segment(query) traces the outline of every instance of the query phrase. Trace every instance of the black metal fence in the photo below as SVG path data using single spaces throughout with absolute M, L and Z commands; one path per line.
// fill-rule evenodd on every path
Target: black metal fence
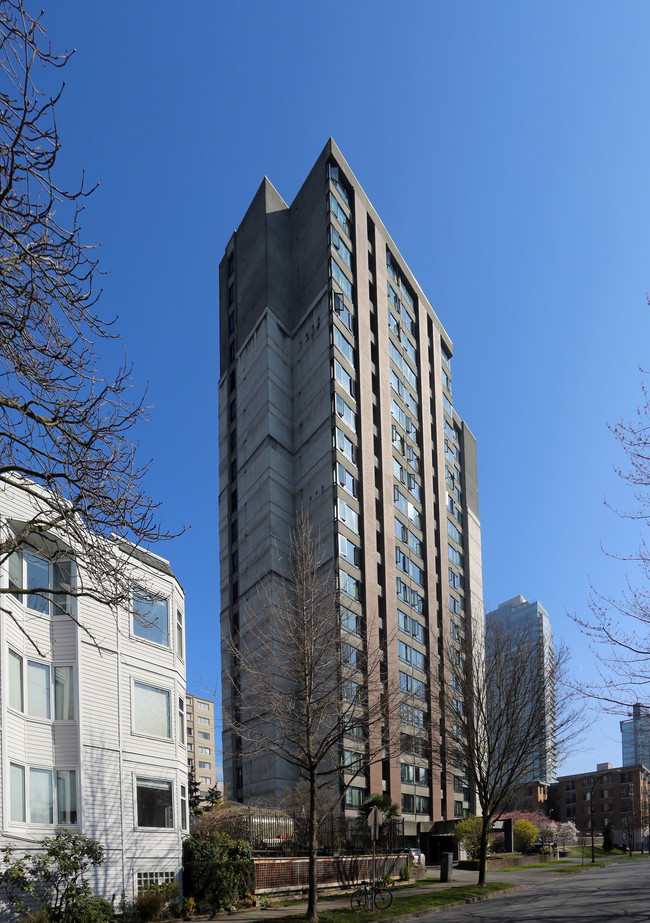
M 278 857 L 305 856 L 308 851 L 308 820 L 305 812 L 299 812 L 239 806 L 238 810 L 230 814 L 219 827 L 235 839 L 243 839 L 251 843 L 256 856 Z M 338 814 L 332 814 L 322 821 L 318 829 L 318 854 L 322 856 L 353 855 L 367 854 L 373 850 L 371 831 L 365 816 L 347 818 Z M 401 853 L 403 849 L 404 827 L 402 818 L 389 818 L 381 824 L 376 848 L 379 853 Z

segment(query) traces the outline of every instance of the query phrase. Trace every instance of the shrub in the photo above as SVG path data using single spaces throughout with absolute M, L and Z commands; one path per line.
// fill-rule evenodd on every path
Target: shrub
M 236 840 L 223 833 L 212 833 L 209 838 L 188 837 L 183 844 L 184 866 L 183 889 L 185 894 L 193 896 L 199 904 L 207 904 L 212 908 L 229 908 L 245 898 L 247 893 L 255 893 L 255 871 L 250 843 L 244 840 Z
M 35 911 L 24 918 L 23 923 L 50 923 L 50 917 L 47 911 L 43 907 L 39 910 Z
M 505 853 L 505 841 L 504 837 L 495 837 L 492 844 L 492 852 L 497 854 Z
M 38 904 L 32 915 L 44 912 L 51 923 L 98 923 L 111 917 L 101 916 L 106 910 L 103 899 L 96 899 L 84 876 L 92 868 L 105 862 L 105 851 L 98 842 L 81 834 L 58 828 L 53 837 L 44 838 L 35 850 L 16 858 L 14 847 L 8 846 L 1 850 L 4 870 L 0 876 L 0 887 L 6 894 L 8 900 L 22 915 L 28 915 L 28 905 Z
M 197 913 L 197 907 L 195 899 L 192 897 L 185 897 L 183 904 L 183 910 L 184 916 L 189 917 Z
M 160 919 L 165 908 L 168 903 L 178 898 L 179 894 L 179 890 L 176 884 L 171 882 L 160 884 L 154 884 L 142 891 L 135 897 L 134 906 L 139 918 L 144 923 Z
M 192 836 L 186 838 L 183 843 L 183 849 L 184 861 L 209 861 L 229 859 L 234 860 L 244 860 L 252 858 L 252 846 L 248 841 L 234 839 L 224 833 L 213 833 L 207 838 L 200 838 Z
M 457 843 L 465 848 L 469 857 L 474 858 L 478 857 L 480 850 L 480 846 L 483 818 L 479 817 L 470 814 L 468 817 L 456 823 L 453 836 Z M 492 848 L 493 837 L 490 833 L 488 837 L 488 851 Z
M 528 820 L 524 819 L 518 819 L 513 826 L 513 834 L 514 848 L 517 852 L 524 853 L 536 842 L 539 832 L 538 827 Z
M 102 897 L 94 894 L 78 907 L 75 923 L 108 923 L 114 918 L 115 910 L 112 902 L 107 900 Z
M 255 871 L 252 859 L 246 860 L 229 860 L 187 862 L 184 867 L 184 892 L 194 897 L 197 903 L 206 903 L 213 909 L 231 907 L 248 893 L 253 893 L 255 889 Z

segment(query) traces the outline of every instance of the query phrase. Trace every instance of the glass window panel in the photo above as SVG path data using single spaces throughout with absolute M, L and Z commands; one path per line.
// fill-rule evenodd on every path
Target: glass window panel
M 12 763 L 10 765 L 10 820 L 13 822 L 23 823 L 26 821 L 25 782 L 25 767 Z
M 77 803 L 76 770 L 58 770 L 56 774 L 57 776 L 57 823 L 68 825 L 77 823 Z
M 168 605 L 166 599 L 152 599 L 135 593 L 133 599 L 133 632 L 136 636 L 153 642 L 166 647 L 169 646 Z
M 178 709 L 179 731 L 179 739 L 181 744 L 185 744 L 185 716 L 184 701 L 182 697 L 178 697 Z
M 21 589 L 23 585 L 23 577 L 22 568 L 23 560 L 21 552 L 11 552 L 9 559 L 9 588 L 14 590 Z
M 30 792 L 29 798 L 30 810 L 30 822 L 36 824 L 53 824 L 53 808 L 52 775 L 51 770 L 36 769 L 32 768 L 29 772 Z
M 50 719 L 51 715 L 50 708 L 50 666 L 29 661 L 28 666 L 28 712 L 31 717 Z
M 144 827 L 173 828 L 172 782 L 168 782 L 145 779 L 137 779 L 136 785 L 137 789 L 137 826 Z
M 54 673 L 55 705 L 55 720 L 71 720 L 75 719 L 73 669 L 71 666 L 54 666 Z
M 350 226 L 346 215 L 343 209 L 340 205 L 335 197 L 330 192 L 330 209 L 335 216 L 341 228 L 348 237 L 351 237 L 350 230 Z
M 23 658 L 9 649 L 9 706 L 16 709 L 22 713 L 24 710 L 23 675 Z
M 134 682 L 134 733 L 152 736 L 170 738 L 170 713 L 169 692 L 142 683 Z
M 49 566 L 47 562 L 40 558 L 34 555 L 26 554 L 25 559 L 27 567 L 27 585 L 28 589 L 34 590 L 38 589 L 46 591 L 49 589 Z M 32 610 L 46 614 L 49 613 L 49 600 L 47 597 L 37 593 L 28 593 L 27 598 L 27 606 Z
M 176 632 L 177 654 L 182 659 L 184 655 L 183 652 L 183 614 L 181 610 L 177 610 Z
M 72 587 L 72 566 L 70 561 L 66 560 L 55 562 L 53 566 L 54 598 L 55 613 L 64 614 L 71 612 L 71 597 L 68 595 Z
M 350 250 L 343 241 L 337 230 L 332 226 L 330 226 L 332 246 L 336 249 L 339 255 L 348 267 L 352 268 L 352 255 Z
M 330 261 L 331 267 L 332 278 L 337 282 L 344 294 L 352 301 L 352 284 L 334 259 Z
M 337 327 L 334 327 L 334 341 L 335 345 L 341 352 L 346 359 L 352 364 L 354 364 L 354 351 L 353 347 L 346 338 L 342 334 Z
M 186 786 L 181 784 L 180 789 L 181 826 L 181 829 L 185 830 L 188 829 L 188 812 L 187 791 Z

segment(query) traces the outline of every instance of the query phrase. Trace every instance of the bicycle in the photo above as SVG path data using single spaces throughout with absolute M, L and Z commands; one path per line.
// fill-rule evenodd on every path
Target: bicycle
M 373 886 L 368 882 L 363 882 L 363 887 L 359 889 L 352 894 L 350 900 L 352 911 L 360 911 L 373 906 Z M 374 907 L 379 910 L 388 909 L 391 905 L 393 900 L 393 896 L 390 890 L 382 886 L 384 881 L 376 881 L 374 888 Z

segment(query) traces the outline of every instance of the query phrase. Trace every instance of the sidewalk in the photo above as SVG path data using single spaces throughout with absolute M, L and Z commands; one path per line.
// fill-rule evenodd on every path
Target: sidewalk
M 518 888 L 530 888 L 538 884 L 547 883 L 552 873 L 551 869 L 566 869 L 571 863 L 579 874 L 583 861 L 579 858 L 557 866 L 541 863 L 536 868 L 507 871 L 496 869 L 487 873 L 487 880 L 510 884 Z M 288 907 L 273 905 L 266 909 L 253 908 L 202 916 L 195 919 L 202 921 L 232 919 L 238 923 L 259 923 L 264 920 L 293 915 L 304 917 L 308 908 L 306 899 Z M 409 896 L 477 883 L 478 871 L 454 868 L 452 882 L 426 881 L 416 886 L 403 888 L 397 885 L 393 890 L 393 919 L 409 919 L 407 914 L 401 915 L 399 908 L 400 900 Z M 350 908 L 350 891 L 340 897 L 319 901 L 319 910 L 342 907 Z M 439 866 L 429 866 L 427 870 L 428 877 L 437 878 L 441 872 Z M 596 860 L 596 864 L 603 864 L 609 862 L 626 862 L 625 856 L 617 859 L 602 858 Z M 585 860 L 585 867 L 591 865 L 590 860 Z M 567 875 L 566 871 L 557 873 Z M 422 916 L 421 912 L 416 916 Z

